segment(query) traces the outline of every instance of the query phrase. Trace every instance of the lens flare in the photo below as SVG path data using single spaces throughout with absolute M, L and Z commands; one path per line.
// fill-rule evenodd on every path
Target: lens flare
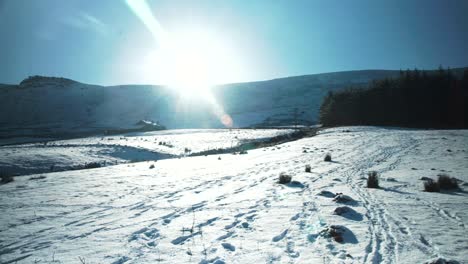
M 229 127 L 233 127 L 234 123 L 231 117 L 225 112 L 223 108 L 217 101 L 210 90 L 212 83 L 210 83 L 209 76 L 216 76 L 221 72 L 230 72 L 226 69 L 221 68 L 218 60 L 208 67 L 206 61 L 216 58 L 216 56 L 211 56 L 203 57 L 203 55 L 213 52 L 208 45 L 194 45 L 196 38 L 191 38 L 191 46 L 181 46 L 181 43 L 187 43 L 187 40 L 178 41 L 174 41 L 162 27 L 153 14 L 151 8 L 145 0 L 125 0 L 130 9 L 141 21 L 150 32 L 158 45 L 158 50 L 159 58 L 152 61 L 158 61 L 159 65 L 152 65 L 148 68 L 165 68 L 164 73 L 167 79 L 168 84 L 179 92 L 183 96 L 195 96 L 202 97 L 206 102 L 210 104 L 213 112 L 224 126 Z
M 151 9 L 145 0 L 126 0 L 127 4 L 131 10 L 141 21 L 151 33 L 157 42 L 160 46 L 164 46 L 167 39 L 167 33 L 163 29 L 160 24 L 157 20 L 153 15 Z
M 223 124 L 224 125 L 229 128 L 233 127 L 233 121 L 231 117 L 227 114 L 223 114 L 221 117 L 221 121 Z

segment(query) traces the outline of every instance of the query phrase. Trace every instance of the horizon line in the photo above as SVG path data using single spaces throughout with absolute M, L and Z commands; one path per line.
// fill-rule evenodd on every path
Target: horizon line
M 231 82 L 215 84 L 212 86 L 220 86 L 251 83 L 264 82 L 292 78 L 309 76 L 313 75 L 332 74 L 350 72 L 376 71 L 401 71 L 412 70 L 417 69 L 421 71 L 431 71 L 438 70 L 438 68 L 426 69 L 421 69 L 416 67 L 412 69 L 408 68 L 404 69 L 403 68 L 397 69 L 369 69 L 369 68 L 350 70 L 345 70 L 326 72 L 322 72 L 306 74 L 292 75 L 265 79 L 234 82 Z M 37 76 L 55 78 L 62 78 L 67 79 L 83 84 L 90 85 L 94 85 L 106 87 L 121 86 L 169 86 L 166 84 L 146 84 L 142 83 L 138 84 L 134 83 L 116 84 L 99 84 L 84 82 L 72 78 L 61 76 L 57 76 L 35 75 L 30 75 L 22 79 L 19 83 L 13 84 L 0 82 L 0 85 L 18 85 L 24 80 L 30 77 Z M 468 68 L 468 66 L 456 67 L 443 67 L 443 65 L 438 66 L 447 69 L 455 70 Z

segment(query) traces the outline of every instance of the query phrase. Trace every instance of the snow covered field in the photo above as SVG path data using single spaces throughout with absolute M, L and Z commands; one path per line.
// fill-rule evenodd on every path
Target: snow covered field
M 433 177 L 442 172 L 468 182 L 468 130 L 436 131 L 388 129 L 363 127 L 325 129 L 317 136 L 262 149 L 250 151 L 245 155 L 214 155 L 127 164 L 97 169 L 43 174 L 46 178 L 36 179 L 40 175 L 17 177 L 14 182 L 0 186 L 0 263 L 321 263 L 421 263 L 439 256 L 463 262 L 468 254 L 468 237 L 466 233 L 468 214 L 467 186 L 463 183 L 458 191 L 434 193 L 423 192 L 421 177 Z M 318 234 L 329 225 L 345 226 L 344 241 L 340 243 Z M 365 177 L 370 170 L 376 170 L 381 176 L 381 189 L 365 189 Z M 333 201 L 331 193 L 343 193 L 356 201 L 342 204 Z M 276 183 L 281 171 L 293 176 L 294 183 L 283 185 Z M 352 209 L 342 215 L 333 214 L 335 208 L 345 205 Z M 332 162 L 322 161 L 328 151 L 332 156 Z M 303 171 L 307 164 L 311 166 L 311 173 Z
M 22 175 L 36 173 L 68 170 L 81 167 L 85 164 L 95 162 L 108 165 L 139 161 L 156 160 L 196 153 L 208 150 L 230 148 L 238 146 L 243 143 L 268 139 L 277 136 L 292 133 L 292 129 L 182 129 L 178 130 L 169 130 L 100 137 L 91 137 L 75 139 L 5 146 L 0 146 L 0 170 Z

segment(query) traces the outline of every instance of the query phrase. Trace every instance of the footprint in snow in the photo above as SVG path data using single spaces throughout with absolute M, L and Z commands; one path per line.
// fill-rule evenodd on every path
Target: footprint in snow
M 230 229 L 234 227 L 241 222 L 238 220 L 234 221 L 234 222 L 230 224 L 225 226 L 224 229 L 228 230 L 229 229 Z
M 163 225 L 167 225 L 167 224 L 171 223 L 172 220 L 180 216 L 181 215 L 176 213 L 178 212 L 173 212 L 171 213 L 166 215 L 161 217 L 161 218 L 163 221 Z
M 221 246 L 222 244 L 223 248 L 227 250 L 232 252 L 235 251 L 235 246 L 229 243 L 222 243 Z
M 196 232 L 195 232 L 191 234 L 183 236 L 178 237 L 170 242 L 173 243 L 171 244 L 178 245 L 183 244 L 185 241 L 197 235 L 200 235 L 201 233 L 202 232 L 198 231 Z
M 226 239 L 230 237 L 235 233 L 233 232 L 229 232 L 217 238 L 218 241 Z
M 217 202 L 221 200 L 226 198 L 226 196 L 224 195 L 220 195 L 222 196 L 218 196 L 215 200 Z
M 219 219 L 219 217 L 215 217 L 210 219 L 209 219 L 204 222 L 197 225 L 198 228 L 213 224 L 213 223 Z
M 122 264 L 130 260 L 130 258 L 126 256 L 123 256 L 121 257 L 117 260 L 111 263 L 114 264 Z
M 294 221 L 298 219 L 300 217 L 301 213 L 297 213 L 297 214 L 292 217 L 291 217 L 290 221 Z
M 191 212 L 203 207 L 206 205 L 206 201 L 202 201 L 202 202 L 194 204 L 189 208 L 185 211 L 190 212 Z
M 289 241 L 287 244 L 287 248 L 286 250 L 290 257 L 295 258 L 296 258 L 300 256 L 300 253 L 296 251 L 295 250 L 295 243 L 293 241 Z
M 250 222 L 252 222 L 255 218 L 257 215 L 258 214 L 251 214 L 253 215 L 246 216 L 245 219 Z
M 285 229 L 282 233 L 272 238 L 272 239 L 273 242 L 277 242 L 281 240 L 285 237 L 288 232 L 288 229 Z
M 145 227 L 141 229 L 132 233 L 128 241 L 129 242 L 140 239 L 147 240 L 155 239 L 159 237 L 160 235 L 158 229 L 154 228 L 151 228 Z
M 200 261 L 199 264 L 225 264 L 226 262 L 222 259 L 218 257 L 216 257 L 212 259 L 205 259 Z

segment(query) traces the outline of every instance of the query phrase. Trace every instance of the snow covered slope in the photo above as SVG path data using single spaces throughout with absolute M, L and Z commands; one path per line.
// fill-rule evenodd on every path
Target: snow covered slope
M 161 86 L 129 85 L 107 87 L 84 84 L 63 78 L 35 77 L 24 80 L 20 85 L 0 87 L 0 136 L 7 137 L 47 136 L 56 137 L 98 133 L 108 130 L 133 128 L 139 120 L 150 120 L 157 121 L 169 128 L 217 128 L 224 127 L 215 113 L 213 106 L 201 98 L 192 96 L 184 97 L 171 88 Z M 329 90 L 338 89 L 352 85 L 365 84 L 374 79 L 397 75 L 398 71 L 376 71 L 357 71 L 300 76 L 267 81 L 224 85 L 213 88 L 213 93 L 219 105 L 232 117 L 234 127 L 244 127 L 261 123 L 273 125 L 293 124 L 294 116 L 293 112 L 296 107 L 300 123 L 310 124 L 317 121 L 318 108 L 322 98 Z
M 82 169 L 85 164 L 98 163 L 102 166 L 139 161 L 158 160 L 173 157 L 178 157 L 210 150 L 233 148 L 249 142 L 260 141 L 294 132 L 292 129 L 180 129 L 150 132 L 132 133 L 115 136 L 91 137 L 35 143 L 0 146 L 0 172 L 5 172 L 15 175 L 22 175 L 55 171 Z
M 250 152 L 245 155 L 216 155 L 129 164 L 90 170 L 44 174 L 45 178 L 35 177 L 19 177 L 13 182 L 0 186 L 0 263 L 80 263 L 80 259 L 86 263 L 398 263 L 420 263 L 436 257 L 465 261 L 468 254 L 466 230 L 468 219 L 467 187 L 468 171 L 468 130 L 441 131 L 407 130 L 360 127 L 324 130 L 318 136 Z M 434 177 L 441 172 L 465 181 L 461 190 L 438 193 L 423 192 L 421 177 Z M 381 174 L 381 189 L 366 189 L 364 178 L 371 169 Z M 344 233 L 342 242 L 337 242 L 320 232 L 331 225 L 339 225 Z M 291 175 L 296 182 L 282 186 L 276 182 L 281 171 Z M 337 192 L 353 198 L 355 202 L 339 203 L 332 198 Z M 348 211 L 341 215 L 334 214 L 335 208 L 347 206 Z M 323 162 L 325 153 L 332 153 L 332 162 Z M 311 173 L 304 172 L 306 164 L 311 166 Z

